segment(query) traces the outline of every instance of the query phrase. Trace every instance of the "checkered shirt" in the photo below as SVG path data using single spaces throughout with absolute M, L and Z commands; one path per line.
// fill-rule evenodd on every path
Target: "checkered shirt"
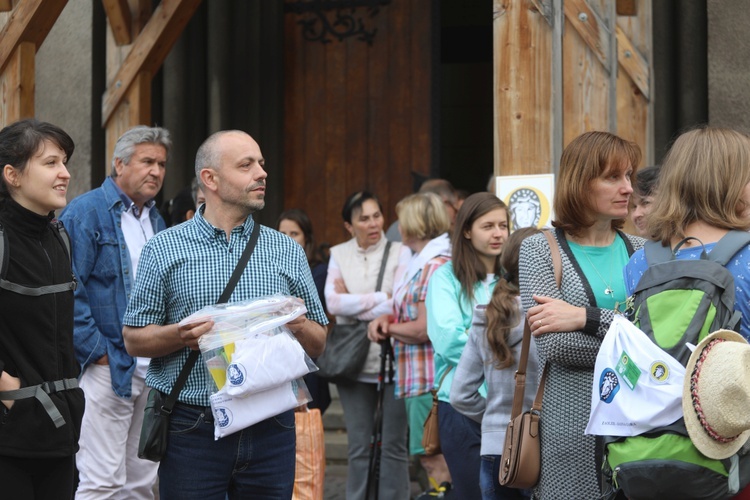
M 142 252 L 138 274 L 123 321 L 124 325 L 138 328 L 152 324 L 165 325 L 177 323 L 189 315 L 218 301 L 249 239 L 254 222 L 251 216 L 241 225 L 233 229 L 228 242 L 224 231 L 214 227 L 203 218 L 202 211 L 198 211 L 193 219 L 158 234 L 149 240 Z M 235 302 L 278 293 L 302 298 L 308 310 L 307 317 L 323 325 L 328 322 L 317 293 L 303 248 L 290 238 L 268 227 L 261 226 L 258 242 L 246 268 L 229 301 Z M 189 349 L 185 348 L 169 355 L 152 359 L 147 373 L 146 384 L 166 393 L 170 392 L 189 354 Z M 204 362 L 199 358 L 177 400 L 188 404 L 209 406 L 211 378 Z
M 433 388 L 434 380 L 434 351 L 430 341 L 420 344 L 408 344 L 394 339 L 394 357 L 397 365 L 395 385 L 395 397 L 400 398 L 416 396 L 427 393 Z M 428 282 L 434 271 L 451 259 L 446 256 L 438 256 L 430 260 L 426 264 L 412 279 L 409 283 L 404 299 L 399 303 L 394 302 L 394 312 L 398 323 L 402 323 L 416 320 L 418 315 L 418 303 L 425 301 L 428 288 Z

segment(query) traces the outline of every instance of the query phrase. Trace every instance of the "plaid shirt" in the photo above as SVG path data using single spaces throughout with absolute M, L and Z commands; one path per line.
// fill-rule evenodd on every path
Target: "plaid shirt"
M 407 344 L 394 339 L 394 353 L 396 364 L 395 397 L 400 398 L 416 396 L 429 392 L 433 388 L 434 380 L 434 351 L 432 345 L 429 341 L 422 344 Z M 438 256 L 428 261 L 409 283 L 403 301 L 399 303 L 394 302 L 394 314 L 397 323 L 403 323 L 415 320 L 418 315 L 418 303 L 426 300 L 428 282 L 434 271 L 451 259 L 446 256 Z
M 162 232 L 149 240 L 142 252 L 138 274 L 123 322 L 130 327 L 144 327 L 151 324 L 162 325 L 173 324 L 206 306 L 215 304 L 223 291 L 249 239 L 254 222 L 251 216 L 241 225 L 233 229 L 228 242 L 225 232 L 214 227 L 203 218 L 201 209 L 193 219 Z M 258 242 L 246 268 L 229 301 L 235 302 L 278 293 L 302 298 L 308 309 L 307 318 L 324 325 L 328 322 L 315 288 L 304 251 L 300 245 L 277 231 L 261 226 Z M 168 394 L 189 354 L 189 349 L 185 348 L 169 355 L 152 359 L 147 373 L 146 384 Z M 211 378 L 204 362 L 199 358 L 177 400 L 189 404 L 209 406 Z

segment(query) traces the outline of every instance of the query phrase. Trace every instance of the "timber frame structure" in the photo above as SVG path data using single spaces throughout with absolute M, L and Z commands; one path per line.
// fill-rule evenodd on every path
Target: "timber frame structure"
M 147 0 L 101 0 L 109 22 L 107 56 L 107 88 L 102 100 L 103 126 L 106 130 L 107 157 L 111 157 L 117 138 L 128 129 L 136 125 L 151 123 L 151 81 L 202 0 L 164 0 L 151 12 L 151 2 Z M 0 34 L 0 93 L 2 105 L 0 109 L 0 125 L 5 125 L 18 120 L 34 116 L 34 81 L 35 75 L 34 58 L 37 51 L 67 3 L 67 0 L 0 0 L 0 12 L 11 12 Z
M 283 52 L 275 56 L 284 69 L 282 128 L 283 169 L 278 179 L 281 208 L 308 208 L 315 227 L 323 228 L 321 241 L 341 241 L 339 204 L 349 193 L 368 187 L 379 195 L 388 219 L 394 219 L 396 202 L 413 191 L 413 178 L 435 176 L 440 138 L 433 124 L 440 111 L 431 82 L 440 76 L 433 62 L 441 56 L 432 40 L 437 8 L 434 0 L 391 0 L 371 22 L 379 31 L 371 45 L 349 39 L 325 44 L 306 42 L 298 30 L 298 18 L 282 13 Z M 492 138 L 494 175 L 553 174 L 564 145 L 584 130 L 608 130 L 640 144 L 646 165 L 654 161 L 652 21 L 652 0 L 487 0 L 492 6 Z M 201 8 L 201 0 L 161 0 L 153 10 L 151 0 L 94 0 L 102 4 L 107 23 L 105 89 L 101 98 L 101 126 L 104 131 L 104 158 L 91 159 L 94 166 L 111 157 L 116 139 L 129 127 L 152 123 L 152 81 L 195 13 Z M 68 0 L 0 0 L 0 126 L 35 115 L 35 56 Z

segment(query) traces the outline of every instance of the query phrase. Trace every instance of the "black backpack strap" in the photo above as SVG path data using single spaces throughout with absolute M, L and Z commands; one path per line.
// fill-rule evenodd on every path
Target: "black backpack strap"
M 57 219 L 55 219 L 50 222 L 55 230 L 54 233 L 64 248 L 72 266 L 72 254 L 70 238 L 69 234 L 64 227 L 63 222 Z
M 745 231 L 731 230 L 719 240 L 708 255 L 709 259 L 722 265 L 725 266 L 736 253 L 750 244 L 750 233 Z

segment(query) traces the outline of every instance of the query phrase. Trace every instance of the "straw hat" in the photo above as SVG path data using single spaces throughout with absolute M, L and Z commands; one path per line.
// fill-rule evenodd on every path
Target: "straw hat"
M 706 456 L 713 459 L 725 459 L 736 453 L 744 444 L 750 435 L 750 352 L 750 344 L 740 335 L 730 330 L 718 330 L 708 336 L 698 344 L 687 363 L 682 402 L 685 423 L 691 440 L 698 450 Z

